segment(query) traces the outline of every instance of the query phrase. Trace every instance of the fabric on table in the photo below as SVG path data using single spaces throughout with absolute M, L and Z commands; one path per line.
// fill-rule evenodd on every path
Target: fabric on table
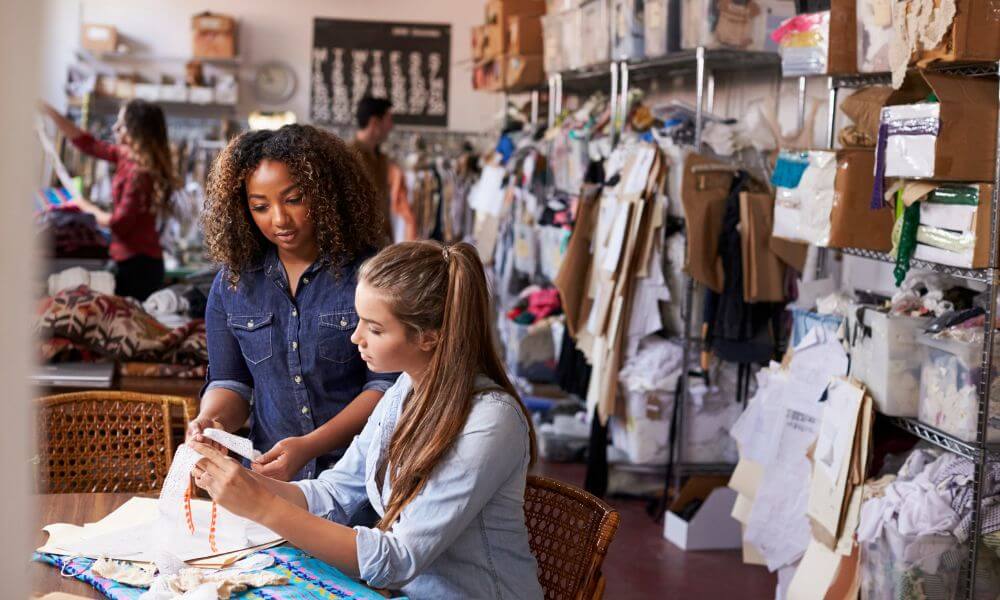
M 351 579 L 334 567 L 326 564 L 298 549 L 290 547 L 280 547 L 261 551 L 275 558 L 275 565 L 265 570 L 289 578 L 289 585 L 248 590 L 232 597 L 241 600 L 314 600 L 320 598 L 326 600 L 383 600 L 382 595 Z M 57 555 L 36 553 L 32 559 L 61 569 L 66 574 L 86 583 L 111 600 L 137 600 L 145 590 L 127 586 L 94 575 L 90 570 L 94 560 L 83 558 L 73 558 Z

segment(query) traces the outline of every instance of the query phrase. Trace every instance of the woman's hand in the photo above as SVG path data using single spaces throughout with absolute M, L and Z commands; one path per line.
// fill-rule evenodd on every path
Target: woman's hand
M 272 449 L 253 462 L 251 466 L 256 473 L 282 481 L 289 481 L 311 460 L 317 456 L 310 442 L 305 436 L 287 438 L 274 445 Z
M 246 469 L 238 462 L 209 445 L 197 442 L 189 442 L 190 446 L 204 457 L 196 463 L 192 472 L 196 485 L 202 489 L 206 490 L 214 501 L 235 514 L 259 523 L 267 513 L 268 507 L 277 497 L 258 477 Z
M 209 445 L 216 449 L 221 453 L 225 453 L 226 449 L 220 444 L 208 438 L 203 435 L 204 430 L 210 428 L 225 430 L 223 424 L 216 419 L 200 415 L 188 423 L 185 439 L 185 443 L 196 442 Z

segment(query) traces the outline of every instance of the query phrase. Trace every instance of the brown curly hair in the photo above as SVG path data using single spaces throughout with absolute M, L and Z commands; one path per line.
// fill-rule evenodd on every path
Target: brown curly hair
M 232 140 L 215 161 L 208 179 L 206 199 L 202 219 L 206 250 L 211 259 L 227 268 L 229 284 L 236 286 L 243 272 L 261 262 L 270 244 L 255 224 L 249 210 L 245 181 L 265 159 L 285 164 L 293 181 L 301 188 L 309 206 L 309 216 L 313 220 L 320 256 L 329 260 L 332 268 L 341 267 L 384 246 L 385 242 L 375 190 L 356 154 L 337 136 L 312 126 L 295 124 L 278 129 L 247 132 Z

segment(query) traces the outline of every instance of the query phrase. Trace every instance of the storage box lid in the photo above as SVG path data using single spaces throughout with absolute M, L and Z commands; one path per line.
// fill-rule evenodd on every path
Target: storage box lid
M 201 32 L 224 33 L 232 32 L 235 28 L 236 23 L 234 18 L 230 16 L 216 13 L 204 12 L 192 17 L 192 30 Z

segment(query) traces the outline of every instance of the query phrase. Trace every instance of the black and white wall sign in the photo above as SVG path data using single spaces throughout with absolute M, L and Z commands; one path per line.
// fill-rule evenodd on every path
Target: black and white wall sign
M 360 21 L 316 18 L 314 22 L 311 85 L 311 120 L 321 124 L 349 124 L 355 121 L 354 115 L 357 102 L 367 94 L 392 101 L 394 122 L 406 125 L 447 126 L 450 53 L 450 25 Z

